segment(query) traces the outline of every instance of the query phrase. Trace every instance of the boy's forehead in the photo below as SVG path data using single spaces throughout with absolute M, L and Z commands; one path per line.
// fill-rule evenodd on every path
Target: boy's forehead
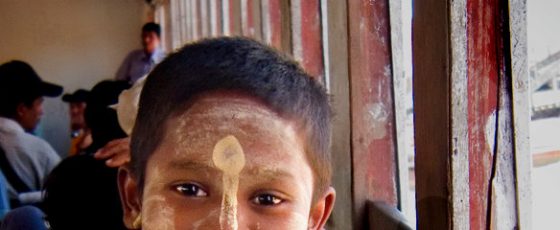
M 280 120 L 284 120 L 270 109 L 266 105 L 255 98 L 247 95 L 233 92 L 221 91 L 204 94 L 196 98 L 188 109 L 182 113 L 183 117 L 190 116 L 221 116 L 229 114 L 242 113 L 247 114 L 245 115 L 259 116 L 263 118 L 272 118 Z
M 213 94 L 199 98 L 185 111 L 169 120 L 166 129 L 166 137 L 163 144 L 174 144 L 176 154 L 184 156 L 195 155 L 195 157 L 207 158 L 217 141 L 226 136 L 231 135 L 235 136 L 248 154 L 259 153 L 259 158 L 272 159 L 286 157 L 286 153 L 300 159 L 304 158 L 304 146 L 299 134 L 292 122 L 281 117 L 266 106 L 250 98 L 233 94 Z M 268 154 L 261 154 L 264 150 Z

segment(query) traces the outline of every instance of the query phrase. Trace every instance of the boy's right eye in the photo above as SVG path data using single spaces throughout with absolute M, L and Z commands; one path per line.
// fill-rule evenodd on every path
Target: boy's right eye
M 208 196 L 208 193 L 205 191 L 199 186 L 195 184 L 191 183 L 184 183 L 186 184 L 182 184 L 175 186 L 175 190 L 182 194 L 182 195 L 192 197 L 204 197 Z

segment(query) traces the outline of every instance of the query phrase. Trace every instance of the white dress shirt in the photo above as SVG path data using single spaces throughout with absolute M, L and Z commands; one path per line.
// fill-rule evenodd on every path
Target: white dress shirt
M 36 192 L 22 194 L 18 194 L 14 188 L 8 183 L 8 194 L 11 199 L 19 199 L 23 204 L 30 203 L 35 203 L 41 201 L 42 197 L 40 192 L 47 176 L 51 171 L 61 160 L 59 156 L 51 146 L 45 141 L 37 137 L 25 132 L 23 128 L 15 121 L 8 118 L 0 117 L 0 147 L 5 151 L 7 159 L 14 170 L 25 184 Z

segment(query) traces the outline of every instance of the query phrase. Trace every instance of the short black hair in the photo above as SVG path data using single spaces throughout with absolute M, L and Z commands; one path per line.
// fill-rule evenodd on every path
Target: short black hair
M 122 221 L 123 215 L 116 181 L 117 179 L 117 169 L 107 167 L 104 161 L 95 160 L 91 155 L 80 155 L 67 158 L 54 168 L 47 178 L 45 185 L 45 194 L 43 206 L 47 218 L 52 229 L 62 230 L 79 229 L 107 229 L 122 230 L 126 229 Z
M 149 22 L 145 24 L 144 25 L 142 28 L 142 32 L 152 32 L 156 33 L 159 38 L 161 34 L 161 28 L 159 24 L 153 22 Z
M 145 169 L 148 159 L 160 144 L 165 134 L 165 122 L 170 118 L 187 110 L 197 97 L 203 94 L 219 91 L 232 91 L 243 94 L 263 102 L 267 107 L 281 116 L 296 122 L 306 141 L 305 151 L 307 159 L 314 173 L 316 192 L 323 192 L 330 184 L 331 174 L 330 151 L 329 153 L 331 127 L 330 123 L 331 111 L 326 90 L 315 80 L 301 69 L 298 64 L 269 47 L 248 38 L 223 37 L 204 40 L 187 45 L 165 59 L 148 76 L 140 98 L 138 115 L 131 139 L 131 171 L 137 179 L 140 187 L 143 187 Z

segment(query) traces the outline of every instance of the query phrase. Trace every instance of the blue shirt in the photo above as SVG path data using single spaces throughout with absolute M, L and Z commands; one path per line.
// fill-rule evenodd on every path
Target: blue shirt
M 124 80 L 128 81 L 132 84 L 138 80 L 138 79 L 147 74 L 159 63 L 164 59 L 166 55 L 165 52 L 158 48 L 150 55 L 146 54 L 143 49 L 135 50 L 129 53 L 123 62 L 118 71 L 115 78 L 117 80 Z

